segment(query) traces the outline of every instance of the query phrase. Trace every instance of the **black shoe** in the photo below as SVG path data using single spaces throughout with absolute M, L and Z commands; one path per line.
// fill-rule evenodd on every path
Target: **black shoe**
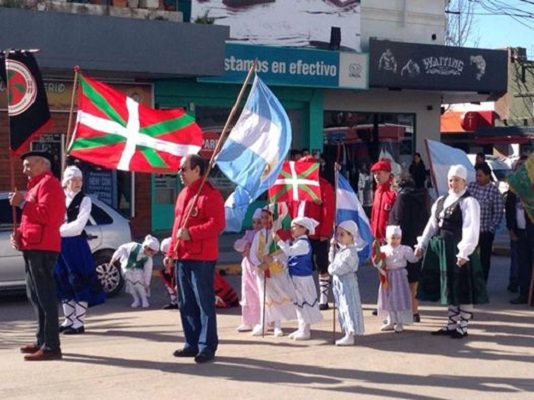
M 523 304 L 527 304 L 527 298 L 520 296 L 510 301 L 510 304 L 516 305 Z
M 60 325 L 59 327 L 59 331 L 60 333 L 66 331 L 66 330 L 71 328 L 72 326 L 73 325 L 66 326 Z
M 453 331 L 452 332 L 450 335 L 451 338 L 456 339 L 461 339 L 468 336 L 468 335 L 467 331 L 466 331 L 462 333 L 461 331 L 457 330 Z
M 421 321 L 420 315 L 417 313 L 415 314 L 413 314 L 413 322 L 416 323 L 420 323 Z
M 450 336 L 454 333 L 452 332 L 458 332 L 455 330 L 449 330 L 449 329 L 445 327 L 438 330 L 430 333 L 432 334 L 430 335 L 441 336 Z
M 199 364 L 206 363 L 210 362 L 214 360 L 214 356 L 209 355 L 204 353 L 200 353 L 194 357 L 194 361 Z
M 378 313 L 377 309 L 376 309 L 372 311 L 372 315 L 375 316 L 379 315 L 378 314 Z
M 85 333 L 85 329 L 84 326 L 80 326 L 79 328 L 74 328 L 70 327 L 63 331 L 63 334 L 66 335 L 72 335 L 81 334 Z
M 177 309 L 179 308 L 177 303 L 170 303 L 166 305 L 161 308 L 165 310 Z
M 187 350 L 183 349 L 180 349 L 175 351 L 174 350 L 173 355 L 174 357 L 183 358 L 191 358 L 196 357 L 197 353 L 197 351 L 195 351 L 188 349 Z
M 512 283 L 508 285 L 507 290 L 512 293 L 517 293 L 519 290 L 519 288 L 517 284 L 512 284 Z
M 319 304 L 319 310 L 324 311 L 324 310 L 328 310 L 329 308 L 329 307 L 328 303 L 324 304 Z

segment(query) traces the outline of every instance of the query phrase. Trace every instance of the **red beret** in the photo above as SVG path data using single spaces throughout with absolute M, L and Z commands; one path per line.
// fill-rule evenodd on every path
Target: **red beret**
M 389 161 L 385 160 L 381 160 L 372 165 L 371 169 L 371 173 L 372 172 L 382 171 L 391 172 L 391 166 Z

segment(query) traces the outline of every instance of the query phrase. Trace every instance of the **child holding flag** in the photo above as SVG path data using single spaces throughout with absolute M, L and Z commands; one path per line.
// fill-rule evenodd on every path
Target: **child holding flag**
M 323 318 L 318 305 L 319 300 L 317 294 L 316 287 L 313 278 L 313 270 L 312 249 L 308 235 L 313 235 L 318 224 L 316 220 L 306 217 L 297 217 L 292 220 L 291 225 L 291 232 L 293 239 L 292 243 L 282 241 L 276 233 L 273 233 L 273 237 L 280 249 L 287 257 L 287 263 L 289 275 L 294 287 L 295 295 L 294 305 L 295 303 L 298 322 L 298 329 L 288 336 L 293 340 L 309 340 L 311 337 L 310 327 L 312 323 L 321 321 Z
M 354 335 L 364 335 L 364 322 L 359 287 L 356 273 L 358 269 L 359 261 L 357 245 L 361 240 L 357 224 L 351 220 L 340 222 L 336 230 L 336 239 L 332 239 L 329 255 L 330 264 L 328 268 L 329 274 L 333 276 L 333 290 L 338 310 L 338 315 L 340 324 L 345 336 L 334 343 L 338 346 L 349 346 L 354 344 Z M 336 251 L 336 244 L 339 244 L 340 249 Z
M 252 230 L 247 230 L 243 238 L 237 240 L 234 244 L 234 249 L 243 255 L 243 259 L 241 265 L 242 274 L 241 285 L 241 300 L 240 304 L 242 309 L 241 324 L 237 329 L 238 332 L 242 332 L 251 331 L 253 327 L 259 324 L 261 319 L 260 310 L 260 302 L 257 281 L 257 269 L 251 265 L 249 258 L 250 250 L 254 236 L 262 227 L 261 209 L 257 208 L 252 217 Z
M 386 237 L 388 244 L 380 247 L 380 252 L 384 255 L 386 280 L 381 280 L 378 296 L 378 315 L 382 317 L 386 317 L 386 323 L 380 327 L 380 331 L 394 331 L 398 333 L 402 332 L 404 324 L 411 324 L 413 320 L 411 300 L 411 295 L 406 271 L 407 262 L 416 263 L 420 258 L 415 256 L 412 248 L 405 245 L 401 245 L 402 232 L 400 226 L 388 225 L 386 229 Z

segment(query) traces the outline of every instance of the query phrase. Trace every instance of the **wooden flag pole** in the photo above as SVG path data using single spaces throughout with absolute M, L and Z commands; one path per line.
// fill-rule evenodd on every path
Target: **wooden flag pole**
M 203 177 L 198 190 L 188 211 L 184 220 L 182 227 L 185 227 L 197 202 L 204 185 L 213 167 L 214 161 L 216 156 L 220 150 L 225 139 L 226 133 L 230 124 L 234 117 L 243 96 L 249 80 L 256 68 L 257 60 L 255 60 L 250 69 L 239 93 L 235 103 L 224 126 L 219 139 L 209 162 L 208 167 Z M 181 239 L 177 238 L 174 248 L 174 252 L 176 254 L 180 240 Z
M 74 76 L 72 92 L 71 97 L 71 102 L 69 114 L 68 124 L 66 136 L 65 147 L 65 152 L 63 155 L 61 162 L 61 171 L 64 171 L 66 166 L 66 158 L 69 145 L 70 141 L 73 113 L 75 96 L 77 91 L 77 84 L 80 67 L 75 65 L 74 70 Z

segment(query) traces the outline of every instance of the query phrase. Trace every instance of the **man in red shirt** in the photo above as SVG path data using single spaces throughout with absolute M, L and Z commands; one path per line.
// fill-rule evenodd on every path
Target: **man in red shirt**
M 377 185 L 373 200 L 370 225 L 374 239 L 382 243 L 385 242 L 387 223 L 388 225 L 389 216 L 396 198 L 396 193 L 391 187 L 393 176 L 391 172 L 391 164 L 386 160 L 381 160 L 372 165 L 371 170 Z
M 66 209 L 65 195 L 60 182 L 51 172 L 52 157 L 48 152 L 31 151 L 22 155 L 23 165 L 23 172 L 28 178 L 27 193 L 16 191 L 9 194 L 10 206 L 22 208 L 21 222 L 16 232 L 11 235 L 11 244 L 14 249 L 22 251 L 25 263 L 27 292 L 28 297 L 38 316 L 38 329 L 35 342 L 20 348 L 26 361 L 57 360 L 62 358 L 59 336 L 58 313 L 54 272 L 54 267 L 61 248 L 60 227 L 65 217 Z
M 198 155 L 188 155 L 182 159 L 179 175 L 184 187 L 176 200 L 175 218 L 169 250 L 164 260 L 165 267 L 170 268 L 176 259 L 176 272 L 179 289 L 179 307 L 185 338 L 184 348 L 174 352 L 175 357 L 194 357 L 196 363 L 204 363 L 213 360 L 218 346 L 215 305 L 214 278 L 215 267 L 218 256 L 218 236 L 225 228 L 225 215 L 223 198 L 216 188 L 206 180 L 201 189 L 202 180 L 207 170 L 207 162 Z M 185 216 L 192 210 L 187 221 Z

